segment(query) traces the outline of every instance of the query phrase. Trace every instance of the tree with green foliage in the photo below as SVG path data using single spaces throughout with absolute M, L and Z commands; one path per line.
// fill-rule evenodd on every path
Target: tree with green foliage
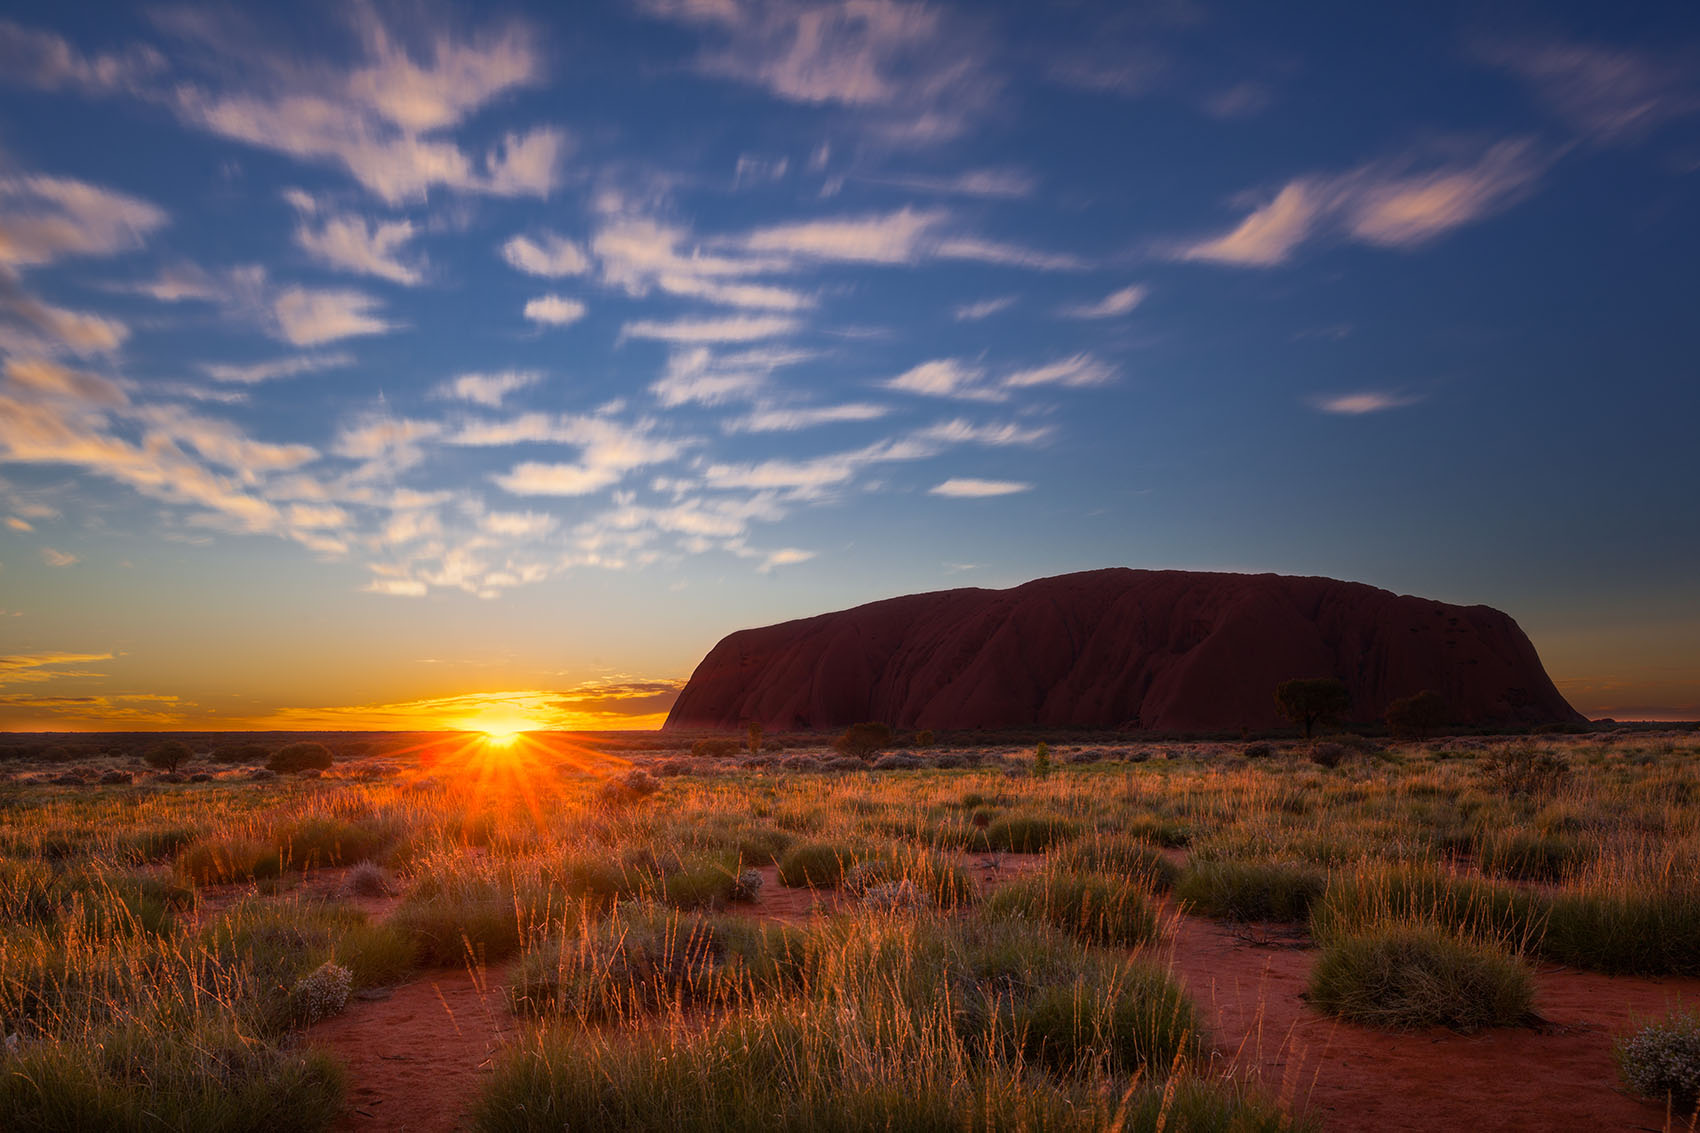
M 329 749 L 321 743 L 303 741 L 290 744 L 273 753 L 267 762 L 267 767 L 274 772 L 295 773 L 311 769 L 324 770 L 332 767 L 333 757 Z
M 180 740 L 166 740 L 150 748 L 143 757 L 149 766 L 174 774 L 181 764 L 192 759 L 194 754 L 187 744 Z
M 1385 719 L 1391 731 L 1396 735 L 1425 739 L 1446 722 L 1447 705 L 1440 695 L 1432 690 L 1422 690 L 1414 695 L 1394 700 L 1389 704 Z
M 1305 739 L 1311 738 L 1315 724 L 1332 720 L 1343 714 L 1350 707 L 1350 697 L 1345 684 L 1337 678 L 1291 679 L 1279 684 L 1275 691 L 1276 705 L 1282 716 L 1289 720 L 1302 725 Z

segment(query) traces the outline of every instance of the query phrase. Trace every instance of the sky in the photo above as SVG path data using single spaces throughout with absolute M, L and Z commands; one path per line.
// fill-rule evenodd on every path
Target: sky
M 1700 12 L 1691 4 L 906 3 L 899 0 L 592 0 L 571 4 L 74 5 L 9 1 L 0 12 L 0 728 L 28 730 L 655 726 L 700 657 L 725 633 L 895 595 L 1115 566 L 1319 574 L 1510 612 L 1530 635 L 1562 692 L 1591 717 L 1700 718 L 1700 310 Z

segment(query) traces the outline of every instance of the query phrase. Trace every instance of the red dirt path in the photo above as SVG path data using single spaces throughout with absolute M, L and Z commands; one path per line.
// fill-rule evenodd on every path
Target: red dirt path
M 1237 928 L 1196 917 L 1175 916 L 1173 937 L 1158 953 L 1188 987 L 1208 1022 L 1220 1066 L 1260 1079 L 1297 1111 L 1320 1117 L 1328 1131 L 1487 1130 L 1666 1130 L 1665 1112 L 1622 1092 L 1611 1052 L 1612 1041 L 1638 1021 L 1662 1014 L 1676 1002 L 1700 1003 L 1700 979 L 1625 979 L 1551 967 L 1538 972 L 1536 1010 L 1547 1024 L 1540 1028 L 1501 1028 L 1466 1036 L 1440 1030 L 1391 1034 L 1337 1021 L 1311 1010 L 1300 997 L 1317 953 L 1284 929 Z M 514 1030 L 499 989 L 462 970 L 429 973 L 376 1002 L 353 1002 L 346 1013 L 309 1030 L 309 1040 L 335 1050 L 348 1064 L 351 1094 L 338 1130 L 456 1130 L 496 1051 Z M 839 893 L 781 888 L 769 866 L 759 900 L 747 911 L 764 919 L 799 923 L 840 905 Z M 1036 869 L 1040 855 L 966 855 L 964 864 L 986 889 Z

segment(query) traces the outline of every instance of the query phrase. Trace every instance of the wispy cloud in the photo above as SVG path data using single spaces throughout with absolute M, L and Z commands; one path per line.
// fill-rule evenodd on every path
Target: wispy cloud
M 1685 56 L 1651 50 L 1556 40 L 1480 40 L 1474 45 L 1477 56 L 1488 64 L 1508 70 L 1526 82 L 1538 98 L 1579 133 L 1597 143 L 1629 144 L 1642 140 L 1672 120 L 1700 113 L 1700 89 L 1692 50 Z
M 950 478 L 929 489 L 929 494 L 957 498 L 986 498 L 1002 496 L 1030 491 L 1034 487 L 1031 483 L 970 478 Z
M 511 238 L 501 246 L 500 253 L 505 262 L 517 270 L 533 275 L 548 278 L 558 278 L 585 274 L 590 269 L 591 263 L 583 248 L 570 239 L 551 232 L 543 232 L 537 238 L 521 235 Z
M 42 547 L 41 552 L 41 558 L 46 565 L 57 568 L 69 567 L 80 561 L 79 556 L 73 553 L 63 551 L 50 547 Z
M 338 270 L 374 276 L 405 285 L 417 285 L 425 278 L 423 265 L 401 255 L 419 232 L 409 220 L 375 221 L 353 214 L 323 214 L 311 197 L 297 191 L 288 196 L 301 214 L 295 233 L 295 243 L 320 263 Z
M 780 98 L 803 104 L 835 106 L 849 110 L 864 128 L 887 140 L 908 143 L 932 142 L 958 136 L 990 102 L 998 84 L 982 65 L 983 53 L 971 26 L 938 8 L 892 0 L 834 0 L 806 5 L 750 0 L 644 0 L 642 6 L 655 16 L 690 22 L 711 30 L 720 43 L 699 56 L 698 66 L 704 72 L 763 87 Z
M 255 363 L 239 364 L 204 363 L 201 370 L 216 381 L 251 385 L 282 378 L 287 378 L 348 367 L 354 364 L 354 356 L 344 353 L 301 355 Z
M 885 388 L 900 392 L 937 397 L 985 401 L 1002 401 L 1008 396 L 1004 392 L 984 383 L 985 372 L 982 368 L 965 363 L 957 359 L 945 358 L 922 363 L 883 383 Z
M 358 290 L 339 288 L 319 289 L 288 285 L 278 290 L 270 301 L 271 323 L 275 336 L 295 346 L 313 346 L 345 338 L 386 333 L 396 326 L 378 315 L 380 304 L 376 298 Z
M 537 385 L 544 378 L 540 371 L 509 370 L 495 373 L 469 373 L 460 375 L 436 387 L 432 394 L 438 398 L 463 401 L 498 409 L 508 394 Z
M 1105 384 L 1115 378 L 1115 369 L 1089 354 L 1081 353 L 1050 363 L 1012 372 L 1004 376 L 1001 383 L 1005 388 L 1014 389 L 1046 385 L 1058 385 L 1068 387 L 1083 387 Z
M 156 51 L 143 45 L 112 53 L 87 54 L 80 52 L 59 35 L 28 28 L 11 21 L 0 21 L 0 79 L 46 90 L 77 89 L 93 93 L 103 93 L 133 89 L 166 69 L 166 60 Z
M 626 323 L 620 333 L 621 339 L 649 339 L 682 344 L 751 342 L 787 334 L 798 328 L 798 320 L 785 316 L 768 315 L 676 320 L 672 321 L 638 320 Z
M 744 416 L 727 420 L 722 427 L 729 433 L 790 432 L 830 424 L 876 420 L 889 414 L 888 407 L 870 403 L 848 403 L 828 406 L 780 408 L 762 408 Z
M 532 299 L 525 304 L 523 311 L 524 317 L 531 321 L 550 326 L 564 326 L 576 322 L 584 316 L 587 308 L 582 301 L 551 294 Z
M 945 175 L 912 173 L 862 176 L 856 179 L 868 183 L 940 194 L 997 199 L 1022 199 L 1032 196 L 1037 188 L 1037 178 L 1028 171 L 1014 168 L 986 168 Z
M 114 656 L 111 652 L 85 653 L 53 651 L 21 654 L 0 655 L 0 684 L 49 681 L 68 676 L 82 676 L 95 675 L 84 672 L 58 672 L 52 671 L 68 665 L 78 665 L 109 660 Z
M 1174 258 L 1248 267 L 1268 267 L 1284 263 L 1305 242 L 1329 236 L 1382 247 L 1406 248 L 1419 246 L 1454 229 L 1504 210 L 1530 193 L 1551 160 L 1529 140 L 1511 140 L 1492 145 L 1472 158 L 1435 161 L 1410 157 L 1362 166 L 1341 175 L 1304 177 L 1289 182 L 1225 234 L 1175 247 Z
M 958 321 L 975 321 L 984 319 L 1011 307 L 1019 301 L 1017 296 L 1002 296 L 959 305 L 953 309 L 953 317 Z
M 69 256 L 104 256 L 141 247 L 147 237 L 167 223 L 165 210 L 133 196 L 70 178 L 37 175 L 0 177 L 0 264 L 21 267 L 51 263 Z
M 1421 396 L 1391 391 L 1362 391 L 1351 393 L 1315 397 L 1310 401 L 1313 406 L 1323 412 L 1340 415 L 1365 415 L 1414 405 L 1422 400 Z
M 1130 313 L 1142 303 L 1150 291 L 1145 285 L 1134 284 L 1112 292 L 1096 302 L 1078 305 L 1065 306 L 1061 312 L 1068 317 L 1082 319 L 1102 319 L 1122 317 Z
M 349 11 L 359 34 L 360 58 L 353 66 L 336 66 L 324 60 L 297 60 L 268 48 L 253 29 L 197 11 L 175 10 L 162 19 L 168 28 L 249 65 L 231 71 L 242 80 L 219 88 L 179 79 L 165 96 L 185 122 L 230 139 L 311 162 L 339 166 L 372 194 L 390 203 L 421 200 L 432 187 L 504 196 L 546 196 L 556 186 L 568 138 L 554 126 L 507 133 L 478 154 L 462 147 L 450 134 L 477 112 L 511 91 L 540 82 L 544 74 L 534 32 L 518 23 L 462 37 L 440 28 L 411 37 L 427 47 L 417 56 L 395 38 L 371 8 Z

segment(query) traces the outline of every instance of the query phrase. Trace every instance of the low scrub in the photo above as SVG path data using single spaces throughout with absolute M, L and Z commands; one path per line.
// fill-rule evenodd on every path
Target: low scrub
M 1692 1115 L 1700 1105 L 1700 1016 L 1691 1010 L 1677 1010 L 1658 1021 L 1646 1025 L 1615 1045 L 1615 1054 L 1624 1081 L 1638 1094 L 1666 1105 L 1677 1115 Z
M 998 852 L 1039 853 L 1077 836 L 1080 828 L 1078 823 L 1058 816 L 1038 814 L 1011 814 L 991 820 L 981 833 L 982 848 Z
M 806 843 L 794 846 L 785 852 L 779 860 L 777 875 L 781 885 L 789 887 L 834 888 L 839 885 L 846 871 L 859 860 L 859 852 L 848 847 L 824 843 Z
M 1306 920 L 1313 905 L 1326 889 L 1326 876 L 1319 871 L 1302 864 L 1224 860 L 1194 860 L 1173 889 L 1178 897 L 1196 912 L 1220 919 L 1243 922 L 1262 921 L 1294 922 Z
M 1180 878 L 1182 870 L 1149 843 L 1127 835 L 1101 835 L 1079 839 L 1051 852 L 1050 859 L 1059 867 L 1080 872 L 1097 872 L 1135 880 L 1157 891 L 1169 891 Z
M 1145 884 L 1099 873 L 1082 874 L 1053 869 L 1006 886 L 994 893 L 987 903 L 988 911 L 994 915 L 1021 916 L 1043 921 L 1090 943 L 1128 947 L 1135 947 L 1156 941 L 1161 933 L 1155 907 Z
M 1311 1004 L 1319 1009 L 1352 1022 L 1387 1028 L 1416 1028 L 1440 1026 L 1468 1033 L 1485 1027 L 1515 1025 L 1528 1017 L 1533 999 L 1533 979 L 1527 966 L 1497 944 L 1454 936 L 1427 924 L 1387 924 L 1354 936 L 1335 939 L 1326 946 L 1313 969 L 1307 990 Z

